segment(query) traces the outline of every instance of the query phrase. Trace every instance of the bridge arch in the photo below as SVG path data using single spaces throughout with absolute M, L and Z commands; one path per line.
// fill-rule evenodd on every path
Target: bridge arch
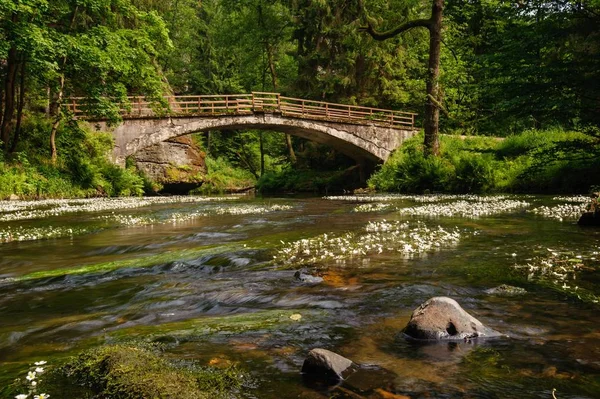
M 303 119 L 271 113 L 256 113 L 248 115 L 195 116 L 178 117 L 126 119 L 112 131 L 115 141 L 113 160 L 118 164 L 124 164 L 127 157 L 147 147 L 173 138 L 189 134 L 214 130 L 226 130 L 230 129 L 243 130 L 254 129 L 276 131 L 296 136 L 327 145 L 361 162 L 367 160 L 375 163 L 386 161 L 392 151 L 416 133 L 414 129 L 401 129 L 368 124 Z M 107 129 L 101 121 L 98 127 L 102 130 Z

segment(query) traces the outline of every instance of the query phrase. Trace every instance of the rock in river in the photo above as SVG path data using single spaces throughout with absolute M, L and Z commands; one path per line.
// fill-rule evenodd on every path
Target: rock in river
M 297 271 L 294 275 L 295 279 L 303 283 L 312 284 L 317 284 L 323 282 L 323 278 L 319 276 L 314 276 L 310 274 L 304 269 L 302 270 Z
M 308 374 L 321 379 L 339 381 L 355 370 L 354 363 L 350 360 L 329 350 L 319 348 L 315 348 L 309 352 L 303 364 L 302 373 Z
M 453 299 L 446 297 L 435 297 L 428 300 L 417 308 L 413 313 L 409 322 L 404 330 L 405 334 L 412 338 L 427 340 L 458 340 L 474 338 L 496 337 L 502 335 L 494 330 L 485 326 L 478 320 L 469 314 Z
M 488 289 L 483 292 L 490 295 L 509 296 L 520 295 L 528 293 L 525 289 L 518 287 L 502 284 L 500 286 Z

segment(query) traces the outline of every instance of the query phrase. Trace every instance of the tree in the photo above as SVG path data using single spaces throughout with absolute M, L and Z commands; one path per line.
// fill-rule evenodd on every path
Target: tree
M 368 33 L 376 40 L 382 41 L 396 36 L 411 29 L 420 27 L 428 29 L 430 37 L 428 70 L 427 74 L 426 83 L 427 98 L 426 98 L 424 122 L 424 154 L 427 156 L 432 155 L 436 156 L 439 155 L 439 114 L 442 102 L 439 83 L 440 73 L 440 61 L 442 34 L 442 21 L 444 5 L 444 0 L 433 0 L 431 15 L 430 19 L 417 19 L 409 21 L 397 27 L 385 32 L 379 32 L 375 30 L 372 23 L 372 19 L 367 16 L 367 26 L 361 29 Z

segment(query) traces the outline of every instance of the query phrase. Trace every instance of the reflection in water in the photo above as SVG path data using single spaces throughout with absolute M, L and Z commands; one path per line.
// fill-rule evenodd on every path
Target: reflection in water
M 139 204 L 109 213 L 70 213 L 79 203 L 75 203 L 58 216 L 47 216 L 48 204 L 37 213 L 32 204 L 12 210 L 33 215 L 44 211 L 47 219 L 18 221 L 25 227 L 42 231 L 50 225 L 83 232 L 55 239 L 0 244 L 0 361 L 0 385 L 17 375 L 27 363 L 42 357 L 52 360 L 96 345 L 133 338 L 164 342 L 170 358 L 214 365 L 238 364 L 252 372 L 261 384 L 250 396 L 264 398 L 298 397 L 311 398 L 343 397 L 456 398 L 549 398 L 554 387 L 559 398 L 600 398 L 600 334 L 597 327 L 597 304 L 582 301 L 552 282 L 548 286 L 519 272 L 514 266 L 527 264 L 552 250 L 572 254 L 585 268 L 576 274 L 576 285 L 599 295 L 598 265 L 593 258 L 600 247 L 600 231 L 579 229 L 575 224 L 508 208 L 491 216 L 482 210 L 479 219 L 467 219 L 436 213 L 435 217 L 404 215 L 396 210 L 431 203 L 435 205 L 460 201 L 478 203 L 476 209 L 510 201 L 524 201 L 536 208 L 557 206 L 562 199 L 501 197 L 481 199 L 473 196 L 449 197 L 388 196 L 368 199 L 370 206 L 357 207 L 365 198 L 261 200 L 246 197 L 232 202 L 176 201 Z M 468 312 L 508 337 L 493 340 L 429 344 L 406 340 L 400 333 L 415 308 L 430 297 L 442 295 L 456 299 Z M 331 349 L 362 365 L 360 371 L 336 388 L 305 384 L 299 371 L 306 353 L 315 346 Z M 527 290 L 518 296 L 493 295 L 485 291 L 505 283 Z M 308 285 L 293 276 L 299 270 L 322 279 Z M 17 227 L 7 209 L 0 230 Z M 133 220 L 153 221 L 142 226 L 122 226 Z M 6 277 L 35 276 L 17 283 Z M 423 249 L 407 255 L 407 244 Z M 289 243 L 303 243 L 288 253 Z

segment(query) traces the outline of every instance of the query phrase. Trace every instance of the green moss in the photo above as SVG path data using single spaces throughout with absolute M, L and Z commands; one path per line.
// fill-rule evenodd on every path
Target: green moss
M 105 262 L 76 267 L 47 270 L 30 273 L 12 278 L 11 281 L 25 281 L 46 278 L 102 272 L 106 272 L 129 267 L 148 267 L 171 261 L 175 259 L 183 261 L 200 257 L 218 254 L 234 250 L 234 246 L 209 246 L 197 249 L 173 250 L 156 255 L 142 257 L 140 258 L 126 259 L 109 262 Z
M 242 387 L 241 373 L 236 368 L 220 369 L 201 367 L 189 367 L 177 366 L 162 357 L 156 347 L 136 344 L 118 344 L 105 346 L 82 353 L 62 367 L 61 372 L 71 384 L 87 387 L 100 398 L 122 399 L 135 398 L 226 398 L 235 397 L 235 392 Z
M 169 342 L 175 339 L 180 342 L 185 341 L 191 341 L 203 338 L 211 334 L 237 334 L 249 331 L 273 330 L 289 326 L 298 323 L 289 317 L 296 313 L 301 313 L 304 319 L 314 316 L 314 312 L 310 314 L 306 311 L 284 310 L 264 310 L 258 312 L 229 315 L 206 317 L 183 321 L 156 325 L 139 326 L 118 330 L 111 334 L 114 338 L 124 338 L 129 339 L 137 337 L 154 341 Z

